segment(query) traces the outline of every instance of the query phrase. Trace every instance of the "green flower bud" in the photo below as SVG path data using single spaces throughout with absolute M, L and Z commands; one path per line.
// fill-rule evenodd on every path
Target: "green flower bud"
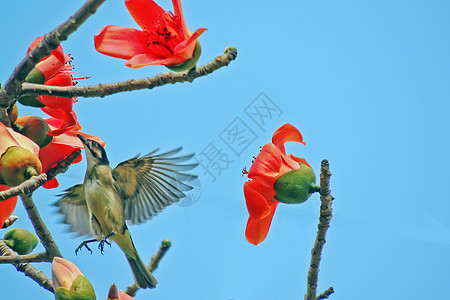
M 25 80 L 26 82 L 31 83 L 44 84 L 45 80 L 45 78 L 43 74 L 39 69 L 35 68 L 28 74 L 28 75 Z M 34 107 L 43 107 L 45 106 L 38 101 L 36 96 L 24 96 L 20 98 L 19 97 L 18 102 L 22 104 L 22 105 Z
M 19 228 L 15 228 L 10 230 L 5 234 L 4 239 L 6 245 L 19 254 L 23 255 L 31 253 L 38 243 L 38 239 L 36 235 L 29 231 L 25 229 Z
M 310 197 L 312 193 L 319 191 L 320 187 L 315 184 L 316 179 L 314 173 L 312 169 L 306 165 L 300 163 L 301 167 L 302 168 L 298 169 L 292 170 L 282 175 L 275 181 L 274 188 L 276 194 L 274 197 L 277 201 L 288 204 L 303 203 Z
M 29 115 L 30 116 L 24 116 L 17 119 L 15 125 L 18 132 L 25 136 L 26 136 L 32 140 L 42 148 L 49 144 L 52 140 L 53 136 L 47 135 L 47 133 L 50 129 L 50 128 L 46 121 L 42 118 L 37 116 L 33 116 Z
M 15 146 L 9 148 L 1 155 L 0 164 L 1 175 L 5 184 L 9 186 L 16 186 L 20 184 L 26 180 L 34 176 L 38 175 L 42 173 L 42 165 L 38 157 L 26 148 Z
M 195 48 L 193 57 L 178 65 L 174 65 L 166 66 L 168 68 L 173 71 L 178 72 L 186 71 L 192 69 L 196 64 L 200 57 L 201 53 L 201 46 L 198 40 Z
M 70 290 L 62 286 L 58 287 L 55 291 L 55 299 L 58 300 L 95 300 L 96 298 L 95 292 L 90 282 L 82 275 L 78 275 L 73 281 Z

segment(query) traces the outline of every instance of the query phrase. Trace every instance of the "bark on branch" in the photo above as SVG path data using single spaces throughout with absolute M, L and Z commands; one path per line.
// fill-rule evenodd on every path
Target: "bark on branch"
M 305 296 L 305 300 L 311 300 L 324 299 L 325 295 L 327 299 L 330 294 L 334 292 L 332 287 L 317 297 L 316 298 L 319 268 L 323 247 L 326 241 L 325 239 L 327 231 L 330 226 L 330 222 L 332 217 L 332 209 L 331 207 L 333 198 L 330 191 L 329 185 L 331 173 L 329 170 L 329 162 L 326 160 L 321 161 L 320 188 L 320 198 L 321 202 L 318 229 L 314 246 L 311 252 L 311 259 L 307 279 L 307 292 Z M 329 294 L 325 294 L 328 290 Z
M 228 65 L 237 57 L 237 50 L 233 47 L 228 47 L 225 51 L 224 55 L 218 56 L 210 62 L 198 68 L 195 68 L 185 72 L 165 72 L 153 77 L 149 77 L 136 80 L 132 79 L 126 81 L 86 86 L 71 86 L 67 87 L 49 86 L 39 84 L 23 83 L 22 88 L 22 95 L 44 95 L 57 96 L 69 98 L 76 97 L 103 97 L 121 92 L 145 89 L 151 89 L 168 84 L 174 84 L 178 82 L 191 82 L 196 78 L 208 75 L 218 69 Z
M 12 263 L 16 268 L 20 272 L 24 273 L 28 277 L 38 283 L 39 285 L 53 293 L 54 293 L 52 282 L 42 271 L 38 270 L 28 263 Z M 11 249 L 5 244 L 3 240 L 0 240 L 0 251 L 1 255 L 6 256 L 12 256 L 10 257 L 18 256 L 18 253 L 17 253 Z

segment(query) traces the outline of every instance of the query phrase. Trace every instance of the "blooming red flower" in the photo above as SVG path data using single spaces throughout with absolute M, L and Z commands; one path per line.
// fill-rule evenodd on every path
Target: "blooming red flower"
M 50 56 L 44 58 L 37 64 L 35 68 L 26 79 L 29 82 L 44 84 L 50 86 L 72 86 L 77 83 L 75 79 L 83 79 L 88 77 L 82 77 L 74 78 L 71 73 L 73 67 L 71 63 L 72 59 L 68 54 L 64 54 L 62 47 L 59 44 L 58 48 L 53 51 Z M 59 127 L 48 132 L 49 135 L 54 136 L 61 134 L 69 129 L 79 130 L 80 126 L 77 120 L 76 114 L 73 110 L 73 103 L 76 102 L 76 98 L 67 98 L 55 96 L 46 96 L 42 95 L 37 97 L 37 103 L 35 100 L 32 105 L 36 106 L 40 106 L 43 111 L 50 116 L 61 120 Z M 38 42 L 44 38 L 39 37 L 31 43 L 27 53 L 37 46 Z M 18 102 L 25 104 L 23 100 Z M 26 99 L 31 99 L 27 97 Z
M 244 171 L 252 180 L 245 182 L 244 187 L 244 193 L 249 214 L 245 235 L 249 242 L 256 245 L 263 241 L 266 237 L 268 232 L 277 206 L 279 202 L 292 203 L 298 203 L 306 201 L 312 191 L 310 187 L 315 179 L 311 166 L 307 163 L 305 159 L 296 157 L 292 154 L 286 155 L 284 144 L 290 141 L 298 142 L 304 144 L 303 137 L 297 128 L 288 123 L 276 130 L 272 137 L 272 143 L 265 144 L 256 158 L 248 172 Z M 300 180 L 290 185 L 291 177 L 286 184 L 285 174 Z
M 164 65 L 177 71 L 191 69 L 197 61 L 200 54 L 200 45 L 196 39 L 207 29 L 199 28 L 193 34 L 188 28 L 185 22 L 180 0 L 172 0 L 174 9 L 174 13 L 164 11 L 161 7 L 152 0 L 125 0 L 125 3 L 131 15 L 142 30 L 137 30 L 132 28 L 119 26 L 109 25 L 105 26 L 95 37 L 95 47 L 99 52 L 110 56 L 127 60 L 125 65 L 132 68 L 137 68 L 149 65 Z M 191 59 L 195 60 L 183 65 L 181 65 Z

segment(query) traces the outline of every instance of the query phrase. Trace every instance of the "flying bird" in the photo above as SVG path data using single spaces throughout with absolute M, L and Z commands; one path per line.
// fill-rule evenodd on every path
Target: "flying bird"
M 77 248 L 76 252 L 84 246 L 89 250 L 87 243 L 99 241 L 99 249 L 103 252 L 104 243 L 109 244 L 108 239 L 117 243 L 124 253 L 130 265 L 137 284 L 142 288 L 155 288 L 157 281 L 145 265 L 139 256 L 131 238 L 126 222 L 133 224 L 143 223 L 155 216 L 165 208 L 186 196 L 185 192 L 190 191 L 192 188 L 188 183 L 198 177 L 184 172 L 196 167 L 198 163 L 183 163 L 193 158 L 194 154 L 182 156 L 175 156 L 182 148 L 159 154 L 158 149 L 144 156 L 136 156 L 119 164 L 115 169 L 111 168 L 104 148 L 98 143 L 78 135 L 85 147 L 87 163 L 87 168 L 84 183 L 73 186 L 60 195 L 61 199 L 56 203 L 61 213 L 65 215 L 64 222 L 71 225 L 71 231 L 76 232 L 80 235 L 89 234 L 95 238 L 84 242 Z

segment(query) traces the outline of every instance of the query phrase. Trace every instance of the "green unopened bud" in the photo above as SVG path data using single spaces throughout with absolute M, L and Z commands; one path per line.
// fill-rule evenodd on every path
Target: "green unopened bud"
M 193 57 L 188 60 L 185 61 L 185 62 L 178 65 L 174 65 L 166 66 L 168 68 L 173 71 L 178 72 L 186 71 L 192 69 L 196 64 L 200 57 L 201 53 L 201 46 L 199 42 L 198 40 L 195 48 Z
M 42 148 L 49 144 L 53 137 L 46 133 L 51 129 L 47 123 L 43 118 L 36 116 L 28 115 L 30 116 L 24 116 L 17 119 L 15 123 L 16 128 L 21 134 L 26 136 L 32 140 Z
M 28 74 L 28 75 L 25 80 L 26 82 L 31 83 L 44 84 L 45 80 L 45 78 L 43 74 L 39 69 L 35 68 Z M 22 105 L 34 107 L 43 107 L 45 106 L 38 101 L 36 96 L 24 96 L 20 98 L 19 97 L 18 102 L 22 104 Z
M 25 229 L 19 228 L 15 228 L 10 230 L 5 234 L 4 239 L 5 244 L 20 255 L 23 255 L 31 253 L 38 243 L 38 239 L 36 235 L 29 231 Z
M 303 203 L 309 198 L 312 193 L 319 191 L 319 187 L 315 183 L 316 179 L 313 170 L 305 164 L 300 164 L 301 168 L 290 171 L 286 173 L 281 176 L 275 181 L 274 188 L 276 194 L 274 197 L 277 201 L 288 204 Z
M 31 83 L 44 84 L 45 80 L 45 76 L 44 75 L 39 69 L 35 68 L 27 75 L 27 76 L 25 80 L 26 82 Z
M 16 186 L 28 179 L 32 176 L 38 175 L 42 173 L 42 165 L 38 157 L 26 148 L 15 146 L 8 148 L 2 155 L 0 161 L 1 176 L 4 183 L 9 186 Z
M 56 300 L 95 300 L 96 298 L 95 292 L 90 282 L 82 275 L 78 275 L 73 281 L 70 290 L 62 286 L 58 287 L 55 291 Z

